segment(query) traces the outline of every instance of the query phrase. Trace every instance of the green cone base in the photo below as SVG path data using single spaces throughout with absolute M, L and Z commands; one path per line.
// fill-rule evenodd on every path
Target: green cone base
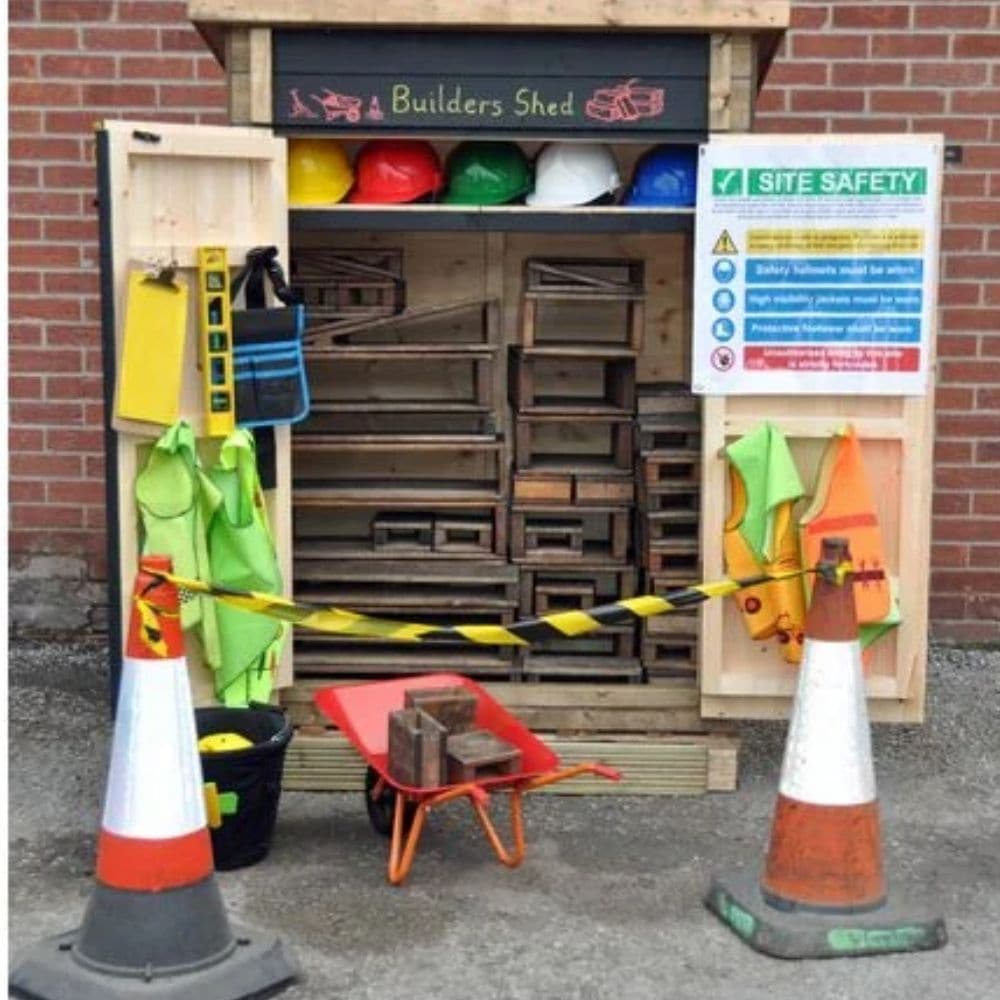
M 705 899 L 706 905 L 741 938 L 755 950 L 774 957 L 790 959 L 852 957 L 936 949 L 942 947 L 948 939 L 943 918 L 924 914 L 891 900 L 880 908 L 859 914 L 815 913 L 801 910 L 790 912 L 779 910 L 767 903 L 761 892 L 758 879 L 746 871 L 714 877 Z

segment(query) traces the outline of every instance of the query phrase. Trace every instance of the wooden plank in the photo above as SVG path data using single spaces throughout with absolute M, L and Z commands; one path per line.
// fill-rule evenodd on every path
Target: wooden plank
M 382 25 L 510 27 L 629 29 L 647 29 L 661 31 L 706 31 L 735 28 L 751 31 L 772 31 L 789 27 L 791 0 L 688 0 L 683 4 L 667 5 L 646 0 L 617 0 L 612 11 L 601 0 L 566 0 L 558 5 L 541 7 L 530 0 L 470 0 L 462 4 L 427 4 L 421 0 L 400 0 L 388 7 L 373 0 L 256 0 L 253 4 L 236 5 L 230 0 L 188 0 L 187 17 L 204 30 L 220 24 Z

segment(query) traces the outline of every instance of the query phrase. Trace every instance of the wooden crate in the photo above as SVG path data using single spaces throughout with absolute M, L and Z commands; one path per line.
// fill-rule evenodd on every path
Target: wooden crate
M 636 569 L 630 566 L 614 567 L 602 562 L 585 561 L 572 566 L 554 565 L 522 565 L 520 571 L 519 594 L 519 613 L 522 618 L 540 614 L 538 601 L 539 587 L 544 588 L 546 584 L 567 583 L 586 584 L 591 590 L 593 602 L 598 605 L 612 602 L 620 598 L 634 596 L 636 583 Z
M 519 473 L 527 471 L 575 476 L 589 473 L 607 476 L 631 472 L 633 468 L 633 438 L 631 417 L 594 414 L 578 414 L 572 417 L 555 413 L 515 414 L 515 468 Z
M 559 413 L 565 415 L 632 415 L 635 407 L 635 353 L 626 349 L 560 345 L 528 348 L 512 347 L 510 351 L 509 390 L 511 405 L 521 414 Z
M 697 610 L 691 612 L 674 612 L 645 619 L 641 626 L 640 658 L 649 684 L 661 683 L 665 678 L 696 676 L 698 663 L 698 646 L 700 639 L 700 623 L 699 614 Z
M 547 303 L 584 303 L 592 313 L 607 312 L 605 343 L 625 346 L 635 352 L 641 351 L 645 320 L 643 307 L 645 295 L 643 284 L 644 262 L 636 260 L 617 260 L 579 257 L 567 258 L 528 259 L 525 263 L 524 285 L 521 322 L 521 343 L 524 347 L 563 342 L 574 342 L 571 325 L 559 319 L 547 320 L 541 306 Z
M 684 514 L 700 511 L 700 485 L 687 482 L 660 482 L 653 484 L 641 482 L 639 492 L 639 507 L 645 514 L 670 513 Z
M 697 487 L 701 481 L 701 451 L 696 449 L 684 448 L 643 453 L 641 460 L 643 480 L 647 486 L 654 487 L 669 483 L 677 485 L 683 484 Z
M 615 563 L 625 563 L 630 555 L 631 507 L 515 506 L 511 509 L 510 526 L 510 554 L 513 562 L 568 562 L 604 560 Z
M 681 538 L 649 543 L 644 550 L 644 565 L 650 576 L 659 576 L 668 572 L 678 575 L 687 574 L 689 582 L 697 582 L 701 563 L 699 538 Z
M 398 487 L 339 488 L 322 486 L 301 488 L 296 498 L 295 545 L 296 577 L 300 560 L 355 560 L 395 558 L 412 562 L 421 558 L 434 561 L 499 559 L 506 558 L 507 504 L 502 502 L 479 502 L 455 491 Z

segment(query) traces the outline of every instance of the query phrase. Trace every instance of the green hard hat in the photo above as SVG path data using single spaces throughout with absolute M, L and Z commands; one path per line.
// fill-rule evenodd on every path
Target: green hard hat
M 465 142 L 456 147 L 449 156 L 447 166 L 448 188 L 443 200 L 446 204 L 497 205 L 513 201 L 530 191 L 532 186 L 529 160 L 514 142 Z

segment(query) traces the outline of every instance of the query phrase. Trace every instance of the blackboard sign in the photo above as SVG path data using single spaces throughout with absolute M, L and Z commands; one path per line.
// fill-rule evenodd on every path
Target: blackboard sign
M 708 39 L 706 35 L 661 35 L 630 33 L 437 32 L 349 30 L 278 30 L 273 33 L 273 122 L 281 126 L 329 129 L 338 133 L 405 132 L 501 134 L 524 133 L 614 137 L 637 132 L 681 138 L 701 138 L 707 129 Z

